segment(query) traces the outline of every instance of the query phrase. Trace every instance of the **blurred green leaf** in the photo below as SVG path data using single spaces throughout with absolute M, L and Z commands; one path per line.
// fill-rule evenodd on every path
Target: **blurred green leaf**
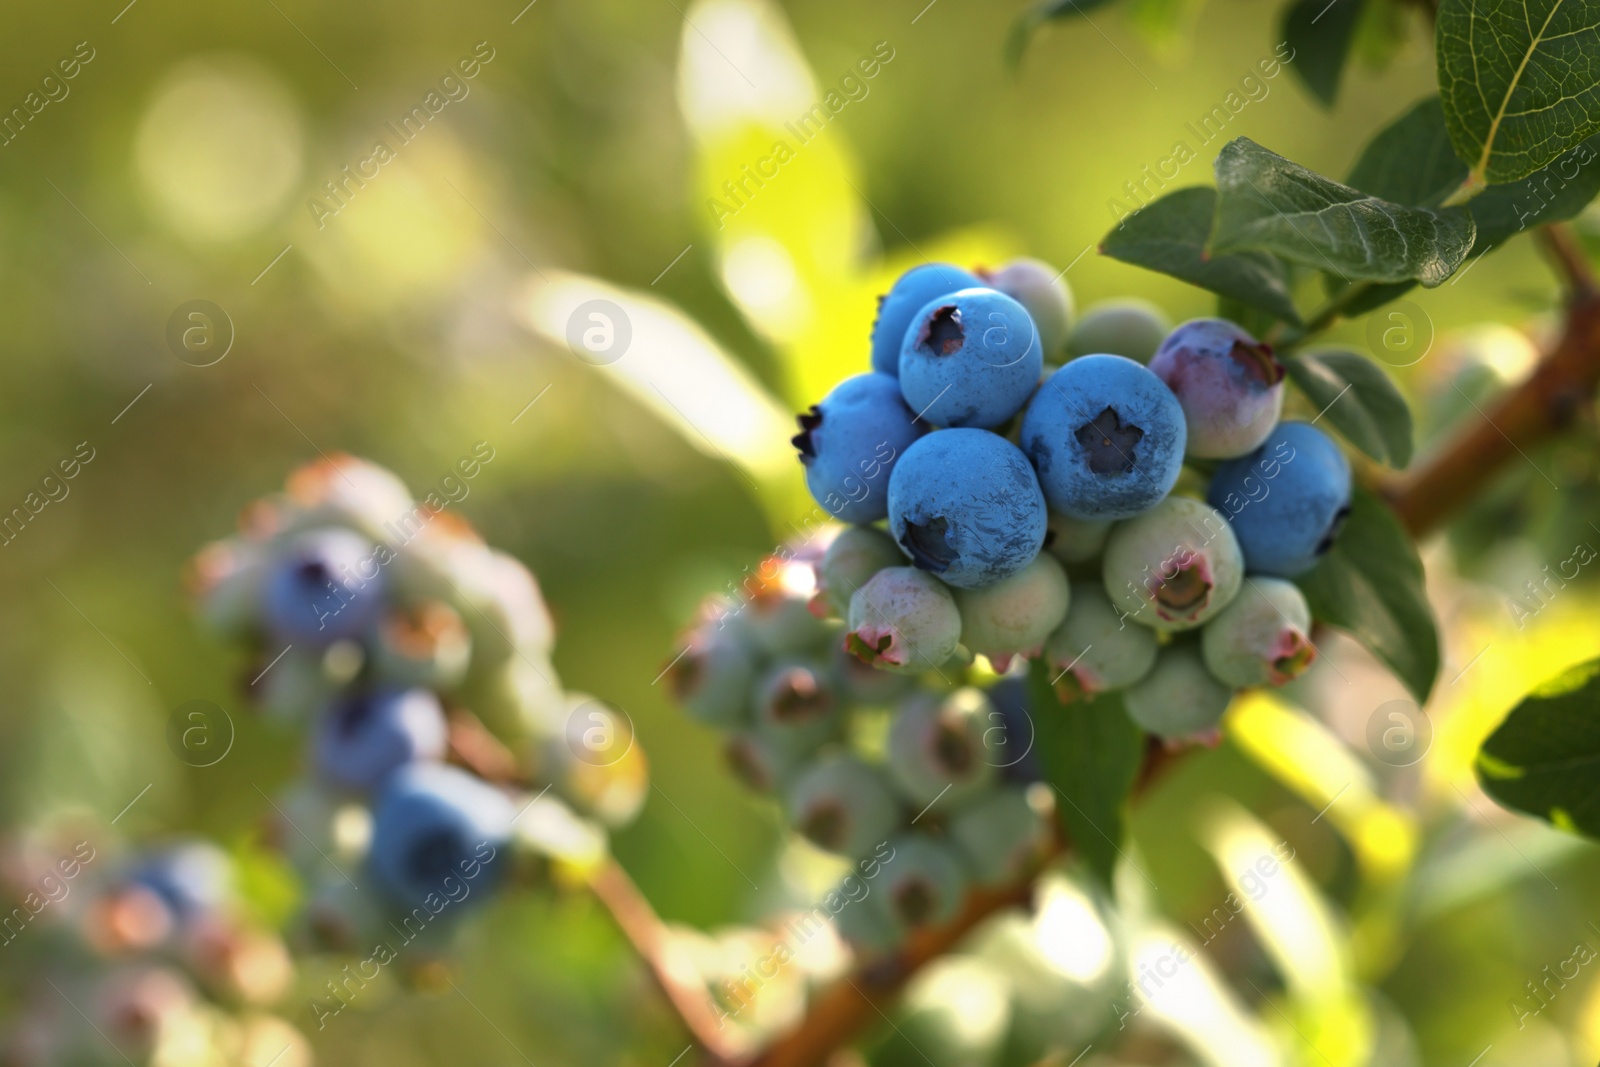
M 1483 745 L 1476 760 L 1477 777 L 1485 792 L 1504 806 L 1542 818 L 1564 829 L 1600 838 L 1600 660 L 1591 660 L 1542 685 L 1516 706 Z
M 1439 672 L 1440 654 L 1437 624 L 1425 592 L 1423 567 L 1413 543 L 1392 512 L 1376 498 L 1358 487 L 1353 494 L 1351 513 L 1332 547 L 1312 571 L 1296 579 L 1308 600 L 1314 618 L 1347 631 L 1390 668 L 1420 704 L 1425 702 Z
M 1348 177 L 1348 184 L 1370 195 L 1405 205 L 1436 207 L 1467 179 L 1468 167 L 1453 155 L 1442 102 L 1431 95 L 1379 132 L 1368 145 Z M 1600 193 L 1600 136 L 1578 144 L 1543 169 L 1519 181 L 1492 186 L 1462 206 L 1473 217 L 1477 232 L 1470 255 L 1480 255 L 1529 227 L 1574 218 Z
M 1438 77 L 1448 131 L 1454 150 L 1479 180 L 1494 183 L 1514 181 L 1539 170 L 1600 129 L 1600 0 L 1441 0 L 1436 18 Z
M 1058 811 L 1078 854 L 1100 882 L 1109 889 L 1125 833 L 1124 808 L 1140 767 L 1145 737 L 1128 716 L 1118 693 L 1105 693 L 1093 699 L 1062 704 L 1053 688 L 1050 665 L 1041 659 L 1029 665 L 1029 704 L 1036 740 L 1036 751 L 1046 777 L 1058 794 Z
M 1440 211 L 1404 206 L 1370 196 L 1317 174 L 1241 137 L 1224 146 L 1215 163 L 1220 198 L 1209 244 L 1213 253 L 1260 250 L 1350 279 L 1395 282 L 1417 279 L 1425 286 L 1438 286 L 1456 270 L 1472 246 L 1475 227 L 1469 214 L 1457 207 Z
M 1012 25 L 1005 47 L 1005 56 L 1008 66 L 1014 69 L 1020 65 L 1024 52 L 1037 29 L 1049 21 L 1073 17 L 1112 2 L 1112 0 L 1039 0 L 1022 13 Z
M 1210 188 L 1198 187 L 1176 191 L 1132 213 L 1103 239 L 1099 251 L 1115 259 L 1164 273 L 1297 324 L 1300 320 L 1290 294 L 1286 268 L 1280 260 L 1268 252 L 1247 252 L 1209 257 L 1204 253 L 1216 202 L 1216 191 Z
M 1290 66 L 1314 96 L 1327 107 L 1334 103 L 1364 5 L 1364 0 L 1298 0 L 1285 10 L 1280 36 L 1294 49 L 1295 62 Z
M 1372 458 L 1401 470 L 1409 463 L 1413 450 L 1413 423 L 1410 408 L 1386 372 L 1369 358 L 1347 351 L 1303 352 L 1284 359 L 1290 378 L 1347 440 Z

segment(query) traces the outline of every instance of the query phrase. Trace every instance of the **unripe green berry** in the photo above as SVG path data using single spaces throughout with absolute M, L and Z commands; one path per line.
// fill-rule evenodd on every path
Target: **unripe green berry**
M 1147 301 L 1135 298 L 1101 301 L 1089 308 L 1072 329 L 1067 342 L 1068 351 L 1074 357 L 1093 354 L 1119 355 L 1147 364 L 1170 331 L 1171 325 L 1162 310 Z
M 987 656 L 998 672 L 1005 673 L 1014 655 L 1036 656 L 1047 638 L 1060 624 L 1068 610 L 1070 593 L 1065 571 L 1054 557 L 1042 553 L 1022 570 L 991 585 L 972 589 L 953 590 L 962 621 L 961 642 L 971 651 Z
M 813 608 L 822 607 L 827 609 L 825 613 L 844 618 L 848 616 L 850 602 L 856 590 L 863 586 L 881 569 L 905 565 L 905 556 L 887 533 L 872 526 L 851 526 L 843 529 L 828 547 L 817 567 L 816 595 L 813 599 Z
M 908 833 L 892 839 L 890 843 L 894 851 L 892 857 L 884 861 L 881 876 L 888 913 L 900 928 L 909 931 L 950 921 L 959 911 L 969 884 L 963 862 L 954 848 L 944 840 L 920 833 Z
M 882 770 L 847 754 L 823 759 L 802 773 L 790 791 L 788 805 L 791 821 L 798 831 L 819 848 L 854 859 L 869 854 L 874 847 L 886 841 L 901 821 L 901 806 Z
M 911 802 L 921 808 L 938 802 L 943 811 L 980 792 L 996 778 L 998 760 L 989 743 L 990 729 L 1001 719 L 983 691 L 966 687 L 941 700 L 930 694 L 920 694 L 902 705 L 891 724 L 888 749 L 890 774 Z
M 1222 610 L 1236 596 L 1243 579 L 1243 557 L 1232 527 L 1222 513 L 1202 501 L 1176 496 L 1167 498 L 1144 513 L 1118 524 L 1107 540 L 1102 570 L 1105 587 L 1112 600 L 1134 621 L 1158 630 L 1174 632 L 1197 628 Z
M 955 815 L 950 824 L 950 835 L 967 861 L 969 872 L 978 885 L 996 885 L 1011 882 L 1023 873 L 1037 852 L 1045 836 L 1045 822 L 1028 802 L 1025 787 L 1007 785 L 982 797 Z
M 1062 350 L 1069 332 L 1073 311 L 1073 298 L 1062 272 L 1041 260 L 1023 257 L 1011 261 L 996 271 L 977 271 L 987 285 L 1011 297 L 1024 307 L 1036 325 L 1044 355 L 1049 358 Z
M 1292 582 L 1263 575 L 1246 579 L 1246 586 L 1233 601 L 1201 630 L 1201 644 L 1204 660 L 1211 673 L 1222 682 L 1238 688 L 1284 684 L 1303 674 L 1317 655 L 1310 642 L 1311 612 L 1303 594 Z
M 1063 563 L 1072 564 L 1088 562 L 1100 556 L 1108 536 L 1114 524 L 1113 520 L 1082 520 L 1052 512 L 1048 518 L 1045 550 Z
M 904 566 L 882 569 L 855 592 L 851 599 L 845 648 L 872 666 L 902 673 L 915 673 L 936 668 L 954 655 L 961 636 L 961 617 L 949 588 L 933 576 L 914 567 Z
M 1133 721 L 1142 728 L 1169 740 L 1188 739 L 1208 739 L 1215 736 L 1218 725 L 1232 697 L 1233 690 L 1214 678 L 1206 668 L 1198 649 L 1192 642 L 1168 646 L 1162 650 L 1154 667 L 1146 677 L 1126 690 L 1124 696 L 1125 707 Z
M 1075 580 L 1072 584 L 1071 604 L 1064 622 L 1048 639 L 1044 652 L 1059 699 L 1066 702 L 1129 686 L 1146 675 L 1157 660 L 1158 642 L 1152 630 L 1136 625 L 1112 604 L 1101 583 Z

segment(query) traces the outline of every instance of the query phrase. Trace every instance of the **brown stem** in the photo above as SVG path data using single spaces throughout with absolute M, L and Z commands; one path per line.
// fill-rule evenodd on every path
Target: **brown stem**
M 1548 225 L 1537 230 L 1535 236 L 1556 265 L 1565 282 L 1572 300 L 1594 297 L 1600 289 L 1597 284 L 1593 268 L 1580 244 L 1566 225 L 1558 223 Z
M 719 1065 L 731 1063 L 736 1055 L 720 1022 L 720 1017 L 693 961 L 686 958 L 646 899 L 621 866 L 608 859 L 590 880 L 592 890 L 647 965 L 667 998 L 711 1063 Z

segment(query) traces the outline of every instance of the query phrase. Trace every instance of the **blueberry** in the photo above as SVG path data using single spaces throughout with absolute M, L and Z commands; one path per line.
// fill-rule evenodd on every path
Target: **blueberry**
M 844 380 L 808 412 L 797 417 L 801 432 L 792 439 L 804 468 L 807 485 L 814 499 L 839 521 L 864 525 L 886 517 L 886 495 L 890 474 L 898 459 L 928 428 L 908 405 L 894 376 L 870 372 Z
M 900 706 L 890 726 L 888 746 L 888 772 L 910 801 L 920 809 L 938 802 L 942 811 L 958 806 L 960 802 L 982 791 L 995 777 L 999 760 L 993 747 L 994 707 L 980 690 L 968 688 L 956 691 L 942 700 L 931 694 L 919 694 Z
M 733 774 L 751 788 L 761 792 L 770 793 L 784 791 L 813 754 L 814 747 L 797 746 L 788 738 L 776 736 L 766 731 L 744 730 L 730 734 L 723 747 L 723 757 Z
M 523 563 L 506 553 L 490 549 L 477 541 L 463 542 L 448 554 L 450 595 L 462 601 L 456 605 L 471 631 L 475 659 L 491 666 L 525 656 L 537 659 L 549 656 L 554 642 L 554 625 L 536 578 Z M 399 555 L 402 559 L 416 546 L 409 546 Z
M 563 728 L 568 706 L 559 676 L 548 659 L 532 655 L 519 656 L 495 669 L 483 679 L 481 684 L 469 686 L 463 701 L 492 733 L 504 742 L 514 745 L 527 738 L 552 736 Z
M 403 909 L 451 902 L 451 911 L 483 902 L 510 860 L 505 854 L 510 841 L 515 812 L 509 799 L 497 789 L 463 770 L 445 764 L 417 763 L 401 768 L 388 778 L 375 807 L 368 868 L 378 889 Z M 459 896 L 462 884 L 471 888 L 466 897 Z
M 954 816 L 949 824 L 950 836 L 967 861 L 967 868 L 976 884 L 989 886 L 1013 882 L 1026 871 L 1043 841 L 1046 827 L 1044 821 L 1028 802 L 1024 787 L 1013 786 L 998 789 L 978 799 Z
M 437 697 L 427 689 L 389 690 L 349 695 L 326 710 L 313 743 L 314 761 L 319 774 L 331 784 L 360 791 L 372 790 L 397 768 L 413 761 L 438 759 L 445 753 L 447 734 L 444 712 Z
M 185 571 L 185 586 L 203 623 L 219 636 L 242 639 L 258 630 L 262 603 L 262 587 L 268 558 L 263 546 L 236 538 L 212 543 L 204 547 L 190 562 Z
M 1199 650 L 1191 643 L 1168 645 L 1162 650 L 1153 669 L 1124 693 L 1124 704 L 1132 720 L 1140 727 L 1169 740 L 1186 739 L 1207 739 L 1214 737 L 1219 723 L 1231 699 L 1233 690 L 1213 677 L 1206 668 Z
M 1148 362 L 1170 330 L 1170 324 L 1159 308 L 1144 300 L 1129 298 L 1098 303 L 1087 310 L 1072 329 L 1067 342 L 1068 353 L 1076 357 L 1094 354 L 1114 354 L 1142 362 Z
M 310 462 L 292 472 L 286 482 L 287 499 L 300 511 L 299 522 L 320 525 L 351 526 L 374 540 L 387 539 L 386 525 L 409 519 L 416 505 L 407 487 L 394 473 L 374 463 L 345 454 L 336 453 L 331 457 Z
M 896 795 L 881 770 L 848 755 L 829 757 L 812 766 L 799 777 L 789 792 L 788 805 L 791 821 L 797 830 L 820 849 L 854 859 L 866 855 L 890 836 L 901 820 L 901 808 Z
M 1045 550 L 1062 562 L 1068 564 L 1085 563 L 1099 557 L 1115 520 L 1083 520 L 1052 512 L 1048 516 Z
M 890 843 L 894 855 L 883 862 L 880 878 L 888 912 L 900 928 L 910 931 L 946 922 L 955 917 L 964 900 L 969 885 L 962 858 L 950 844 L 926 834 L 908 833 L 895 838 Z
M 605 703 L 581 692 L 566 693 L 567 714 L 559 735 L 543 741 L 536 772 L 540 779 L 551 782 L 561 797 L 581 813 L 614 827 L 631 822 L 643 805 L 649 791 L 649 770 L 642 746 L 637 744 L 630 719 Z
M 812 652 L 830 636 L 830 628 L 812 612 L 808 600 L 815 581 L 813 564 L 796 560 L 786 560 L 773 556 L 763 560 L 753 573 L 748 570 L 739 592 L 740 602 L 718 620 L 718 624 L 742 630 L 760 652 L 776 656 Z
M 1213 675 L 1225 684 L 1239 688 L 1267 685 L 1280 686 L 1303 674 L 1317 656 L 1310 639 L 1311 613 L 1304 596 L 1296 586 L 1286 580 L 1263 576 L 1249 579 L 1237 597 L 1201 631 L 1201 644 L 1204 661 Z
M 131 875 L 131 882 L 155 893 L 180 924 L 187 924 L 220 911 L 231 899 L 234 887 L 233 862 L 224 851 L 208 841 L 194 840 L 168 847 L 139 863 Z
M 750 720 L 750 695 L 758 663 L 756 651 L 732 627 L 721 627 L 714 623 L 703 624 L 690 633 L 685 651 L 666 668 L 667 680 L 673 695 L 691 716 L 708 725 L 729 730 Z
M 287 641 L 324 644 L 359 635 L 380 612 L 384 590 L 384 577 L 375 556 L 376 548 L 370 541 L 351 530 L 331 527 L 302 532 L 292 537 L 269 567 L 264 580 L 263 611 L 267 626 L 275 635 Z
M 891 537 L 878 528 L 867 526 L 850 526 L 841 531 L 829 545 L 816 569 L 816 600 L 831 614 L 841 618 L 847 616 L 850 601 L 856 590 L 880 570 L 904 564 L 904 557 Z
M 1144 677 L 1157 660 L 1158 642 L 1152 630 L 1136 624 L 1115 607 L 1099 582 L 1073 581 L 1070 606 L 1064 621 L 1046 643 L 1045 654 L 1058 697 L 1065 702 L 1125 687 Z
M 1244 564 L 1233 528 L 1220 513 L 1202 501 L 1174 495 L 1147 512 L 1114 528 L 1108 541 L 1103 562 L 1103 580 L 1108 594 L 1136 623 L 1172 633 L 1197 627 L 1218 614 L 1237 594 L 1243 578 Z
M 900 357 L 899 382 L 905 401 L 917 415 L 935 426 L 996 428 L 1018 412 L 1039 382 L 1042 364 L 1041 347 L 1036 328 L 1022 304 L 988 287 L 950 293 L 925 305 L 910 322 Z
M 1043 352 L 1046 357 L 1053 357 L 1062 350 L 1067 337 L 1073 312 L 1073 297 L 1060 272 L 1040 259 L 1020 258 L 1011 261 L 996 271 L 978 271 L 986 285 L 1003 293 L 1017 301 L 1027 310 L 1039 333 Z
M 955 653 L 960 638 L 961 618 L 950 590 L 936 578 L 913 567 L 890 567 L 878 572 L 852 596 L 843 648 L 865 663 L 886 670 L 902 673 L 917 673 L 939 667 Z
M 389 611 L 379 622 L 373 642 L 373 675 L 382 683 L 398 687 L 420 686 L 438 690 L 452 690 L 463 680 L 470 664 L 472 647 L 469 629 L 457 611 L 441 601 L 429 600 Z
M 1183 408 L 1187 425 L 1187 453 L 1196 458 L 1223 459 L 1240 456 L 1257 448 L 1276 425 L 1283 404 L 1285 368 L 1275 357 L 1271 348 L 1232 323 L 1218 319 L 1197 319 L 1184 323 L 1168 336 L 1150 362 L 1150 370 L 1171 388 Z
M 1037 556 L 1044 539 L 1047 519 L 1045 501 L 1033 469 L 1019 450 L 1004 438 L 980 429 L 951 429 L 930 434 L 909 448 L 896 467 L 889 484 L 889 531 L 915 566 L 938 575 L 948 585 L 969 588 L 991 584 L 1022 569 Z
M 832 648 L 832 672 L 837 680 L 842 695 L 850 705 L 888 706 L 906 694 L 915 684 L 915 680 L 906 674 L 875 667 L 848 651 L 842 641 Z
M 283 723 L 300 723 L 326 704 L 340 689 L 339 681 L 330 676 L 324 665 L 324 648 L 312 645 L 296 645 L 282 651 L 282 657 L 272 662 L 278 652 L 266 652 L 253 664 L 247 679 L 256 679 L 255 684 L 249 687 L 252 699 L 265 716 Z
M 1078 520 L 1124 519 L 1151 508 L 1170 492 L 1180 473 L 1185 447 L 1184 412 L 1170 389 L 1145 367 L 1117 355 L 1091 355 L 1072 360 L 1043 383 L 1028 406 L 1021 428 L 1021 445 L 1034 464 L 1051 509 Z
M 928 303 L 956 291 L 982 285 L 982 281 L 973 273 L 947 263 L 928 263 L 912 268 L 900 276 L 887 294 L 880 298 L 877 315 L 871 334 L 871 363 L 874 371 L 891 376 L 897 375 L 903 340 L 913 317 Z
M 1037 655 L 1045 641 L 1060 624 L 1068 611 L 1069 587 L 1065 572 L 1054 557 L 1042 554 L 1022 570 L 992 585 L 970 590 L 956 589 L 954 594 L 962 621 L 962 642 L 970 651 L 987 656 L 997 672 L 1005 673 L 1013 656 L 1031 657 Z
M 815 661 L 798 658 L 787 658 L 771 666 L 757 680 L 754 695 L 757 728 L 790 747 L 813 749 L 838 735 L 842 727 L 843 711 L 834 681 L 823 667 Z
M 1349 462 L 1333 440 L 1312 425 L 1285 421 L 1251 454 L 1218 465 L 1207 498 L 1230 519 L 1249 572 L 1291 578 L 1310 570 L 1333 543 L 1350 509 L 1352 488 Z

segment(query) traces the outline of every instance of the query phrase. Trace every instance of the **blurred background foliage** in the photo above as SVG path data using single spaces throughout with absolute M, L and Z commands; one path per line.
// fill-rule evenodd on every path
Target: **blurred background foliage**
M 68 1 L 9 9 L 0 43 L 0 108 L 16 105 L 85 40 L 94 57 L 0 152 L 0 511 L 17 506 L 83 441 L 95 457 L 0 553 L 0 663 L 9 682 L 0 733 L 5 822 L 20 828 L 76 807 L 107 821 L 150 784 L 116 829 L 142 840 L 194 829 L 248 851 L 270 788 L 296 772 L 300 743 L 247 718 L 237 692 L 253 668 L 202 638 L 182 599 L 182 566 L 198 545 L 230 531 L 238 508 L 323 449 L 371 456 L 422 491 L 481 440 L 496 453 L 458 510 L 538 573 L 561 628 L 555 661 L 567 686 L 600 694 L 631 714 L 654 767 L 655 795 L 615 851 L 666 919 L 704 929 L 758 921 L 816 889 L 815 859 L 782 838 L 779 818 L 723 773 L 711 734 L 674 710 L 657 678 L 698 598 L 734 584 L 810 510 L 787 452 L 787 416 L 863 365 L 874 297 L 897 271 L 922 258 L 991 263 L 1025 252 L 1064 266 L 1080 305 L 1129 293 L 1158 301 L 1175 321 L 1213 310 L 1202 291 L 1095 256 L 1117 199 L 1185 140 L 1198 156 L 1160 189 L 1207 183 L 1215 149 L 1241 133 L 1327 175 L 1345 173 L 1370 134 L 1433 87 L 1430 33 L 1399 7 L 1362 47 L 1383 69 L 1352 71 L 1337 107 L 1323 111 L 1287 72 L 1240 87 L 1279 43 L 1275 12 L 1236 0 L 1152 0 L 1048 28 L 1013 77 L 1001 61 L 1012 9 L 978 0 L 657 3 L 619 0 L 321 5 L 255 0 L 216 5 Z M 1595 585 L 1588 572 L 1520 615 L 1507 602 L 1584 542 L 1600 543 L 1588 426 L 1490 481 L 1473 513 L 1424 547 L 1448 658 L 1429 710 L 1435 737 L 1421 764 L 1396 770 L 1371 757 L 1368 719 L 1402 690 L 1351 643 L 1328 635 L 1324 662 L 1280 701 L 1241 701 L 1221 746 L 1191 761 L 1137 809 L 1118 920 L 1055 881 L 1037 918 L 1009 917 L 926 977 L 872 1047 L 873 1062 L 998 1063 L 1096 1041 L 1091 1063 L 1586 1064 L 1600 1057 L 1600 972 L 1587 967 L 1540 1010 L 1528 987 L 1582 944 L 1600 947 L 1595 849 L 1495 808 L 1475 790 L 1469 765 L 1477 744 L 1530 685 L 1591 654 L 1600 636 Z M 313 1037 L 322 1063 L 667 1064 L 684 1039 L 599 906 L 576 895 L 503 901 L 470 931 L 460 979 L 493 1027 L 461 998 L 394 996 Z M 1519 241 L 1417 301 L 1438 335 L 1426 358 L 1395 373 L 1422 413 L 1425 450 L 1530 366 L 1558 294 L 1530 242 Z M 1213 911 L 1259 843 L 1293 846 L 1292 887 L 1205 946 L 1190 993 L 1117 1045 L 1112 944 L 1136 964 Z M 162 738 L 172 708 L 197 697 L 232 710 L 239 735 L 226 761 L 196 770 L 171 757 Z M 634 340 L 615 365 L 580 362 L 564 342 L 570 308 L 599 295 L 628 309 Z M 197 297 L 225 308 L 237 334 L 225 359 L 202 369 L 179 361 L 165 339 L 173 309 Z M 491 58 L 410 144 L 387 130 L 475 48 Z M 880 69 L 808 142 L 783 129 L 875 54 Z M 331 216 L 310 206 L 382 137 L 396 153 Z M 796 146 L 775 177 L 730 202 L 726 188 L 781 138 Z M 1248 101 L 1209 145 L 1186 127 L 1236 90 Z M 1365 350 L 1366 320 L 1338 335 Z

